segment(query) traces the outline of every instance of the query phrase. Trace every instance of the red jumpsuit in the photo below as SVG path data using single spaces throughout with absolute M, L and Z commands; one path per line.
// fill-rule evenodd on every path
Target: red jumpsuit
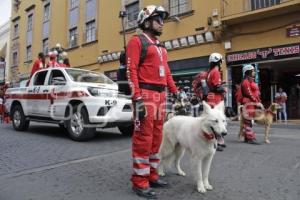
M 46 67 L 45 66 L 45 65 L 41 60 L 37 59 L 34 63 L 31 71 L 30 78 L 31 78 L 34 73 L 39 70 Z
M 138 67 L 139 63 L 141 51 L 141 42 L 138 36 L 133 36 L 131 40 L 129 41 L 126 49 L 127 69 L 128 78 L 132 93 L 133 100 L 140 98 L 142 98 L 146 107 L 147 115 L 144 119 L 140 121 L 140 127 L 136 125 L 132 140 L 133 172 L 131 180 L 134 187 L 145 189 L 149 187 L 149 181 L 156 181 L 158 178 L 157 169 L 159 162 L 158 153 L 162 138 L 162 129 L 165 116 L 165 112 L 166 94 L 165 90 L 160 92 L 154 90 L 141 88 L 141 84 L 145 84 L 163 87 L 168 87 L 172 93 L 176 93 L 177 89 L 172 78 L 169 67 L 167 63 L 167 53 L 166 49 L 154 45 L 150 45 L 147 50 L 147 54 L 143 63 Z M 147 36 L 149 42 L 153 44 L 158 43 L 158 40 Z
M 243 97 L 242 99 L 242 103 L 244 106 L 242 113 L 244 117 L 244 131 L 245 139 L 247 140 L 251 140 L 255 139 L 255 134 L 252 129 L 252 124 L 251 120 L 252 120 L 255 114 L 256 105 L 261 102 L 260 98 L 259 97 L 260 94 L 258 85 L 255 83 L 254 78 L 248 77 L 242 81 L 241 85 L 241 89 Z
M 219 103 L 224 99 L 224 93 L 216 92 L 214 88 L 221 85 L 221 74 L 217 66 L 216 66 L 208 72 L 207 83 L 209 90 L 209 92 L 207 98 L 207 103 L 212 107 L 213 107 Z

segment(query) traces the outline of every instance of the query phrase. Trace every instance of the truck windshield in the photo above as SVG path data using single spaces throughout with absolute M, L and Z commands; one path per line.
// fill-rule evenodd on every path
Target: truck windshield
M 96 83 L 113 84 L 114 84 L 114 82 L 103 74 L 84 70 L 70 69 L 66 69 L 66 71 L 73 81 L 78 82 Z

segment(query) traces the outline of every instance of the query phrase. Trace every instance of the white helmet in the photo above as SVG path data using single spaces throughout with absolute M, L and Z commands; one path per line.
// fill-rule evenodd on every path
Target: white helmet
M 245 64 L 242 70 L 244 75 L 247 71 L 254 70 L 254 67 L 250 64 L 246 64 L 246 66 Z
M 212 53 L 209 58 L 209 63 L 215 62 L 216 63 L 223 60 L 221 59 L 223 58 L 221 54 L 217 53 Z
M 166 19 L 169 15 L 169 13 L 161 6 L 149 5 L 141 10 L 138 15 L 137 20 L 138 26 L 141 26 L 145 21 L 148 18 L 155 15 L 156 14 L 160 15 L 163 18 L 161 19 Z

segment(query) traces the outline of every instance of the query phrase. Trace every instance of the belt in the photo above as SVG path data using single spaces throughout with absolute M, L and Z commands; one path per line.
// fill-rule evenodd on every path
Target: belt
M 163 85 L 159 85 L 144 83 L 139 83 L 139 87 L 143 89 L 153 90 L 154 91 L 161 92 L 165 91 L 165 88 L 167 88 Z

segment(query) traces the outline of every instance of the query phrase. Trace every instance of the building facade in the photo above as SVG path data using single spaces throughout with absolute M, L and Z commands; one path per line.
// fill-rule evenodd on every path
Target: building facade
M 88 0 L 28 0 L 24 1 L 16 0 L 13 4 L 11 25 L 12 29 L 11 40 L 12 46 L 11 59 L 12 63 L 11 72 L 15 82 L 27 78 L 32 66 L 32 62 L 40 51 L 45 52 L 59 42 L 67 51 L 71 62 L 71 66 L 84 68 L 105 73 L 112 79 L 116 79 L 116 72 L 119 64 L 118 59 L 119 53 L 124 47 L 124 42 L 128 41 L 132 35 L 138 33 L 136 19 L 139 12 L 145 5 L 163 5 L 170 13 L 170 18 L 164 23 L 164 32 L 160 39 L 169 51 L 169 64 L 174 78 L 179 86 L 189 88 L 194 76 L 199 72 L 208 68 L 208 56 L 213 52 L 218 52 L 226 56 L 226 60 L 223 64 L 222 69 L 223 78 L 228 80 L 230 89 L 226 100 L 227 106 L 235 106 L 233 85 L 241 81 L 241 68 L 244 63 L 255 63 L 260 71 L 259 77 L 263 100 L 266 105 L 274 100 L 274 93 L 280 84 L 289 95 L 288 108 L 289 116 L 293 118 L 300 118 L 299 97 L 299 90 L 290 88 L 297 88 L 299 69 L 299 22 L 300 0 L 212 0 L 208 1 L 202 0 L 130 0 L 110 1 Z M 286 84 L 286 77 L 291 85 Z
M 275 94 L 281 86 L 288 96 L 287 106 L 288 118 L 291 119 L 300 118 L 300 0 L 270 0 L 264 1 L 258 0 L 244 1 L 232 0 L 223 4 L 221 21 L 223 25 L 223 41 L 230 44 L 231 48 L 225 49 L 228 80 L 232 96 L 234 93 L 234 86 L 241 82 L 242 68 L 243 64 L 253 64 L 257 67 L 259 76 L 257 80 L 261 90 L 261 98 L 265 106 L 267 106 L 274 101 Z M 236 104 L 234 98 L 229 98 L 229 104 L 235 106 Z
M 8 82 L 9 72 L 10 61 L 9 56 L 10 38 L 10 23 L 8 22 L 0 26 L 0 85 L 6 84 L 5 83 L 7 80 Z

